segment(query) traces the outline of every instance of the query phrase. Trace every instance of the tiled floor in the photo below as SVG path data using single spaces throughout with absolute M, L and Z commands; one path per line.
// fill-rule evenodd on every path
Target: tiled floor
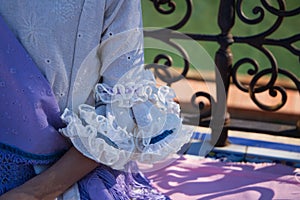
M 260 162 L 279 162 L 297 167 L 300 167 L 300 138 L 290 138 L 278 136 L 273 136 L 265 134 L 244 132 L 240 131 L 229 131 L 229 139 L 231 144 L 225 147 L 214 148 L 209 144 L 210 129 L 197 127 L 195 130 L 194 138 L 187 152 L 189 154 L 201 156 L 208 156 L 235 161 Z M 298 122 L 300 125 L 300 105 L 299 107 L 300 97 L 299 92 L 295 90 L 287 90 L 287 100 L 286 105 L 276 112 L 267 112 L 260 109 L 255 105 L 249 96 L 249 93 L 242 92 L 235 86 L 231 84 L 228 96 L 228 110 L 232 118 L 239 118 L 253 120 L 258 122 L 266 120 L 294 125 Z M 193 94 L 198 91 L 203 91 L 213 95 L 214 97 L 216 93 L 216 87 L 214 82 L 207 82 L 188 79 L 189 80 L 184 79 L 171 85 L 175 91 L 183 112 L 188 113 L 194 113 L 198 114 L 199 111 L 195 111 L 195 107 L 191 106 L 191 99 Z M 265 104 L 269 105 L 273 105 L 280 102 L 280 95 L 276 98 L 270 98 L 270 94 L 266 93 L 259 96 L 259 100 Z
M 231 83 L 228 96 L 228 109 L 231 114 L 231 116 L 236 117 L 243 118 L 247 115 L 247 119 L 262 120 L 268 119 L 270 121 L 274 120 L 279 121 L 283 123 L 290 123 L 295 124 L 299 120 L 300 122 L 300 108 L 299 104 L 300 100 L 300 96 L 298 90 L 286 89 L 287 95 L 287 101 L 285 105 L 279 110 L 274 112 L 269 112 L 261 110 L 250 98 L 249 93 L 243 92 L 236 87 L 236 86 Z M 173 84 L 172 87 L 175 91 L 182 108 L 186 112 L 194 112 L 195 108 L 191 106 L 191 98 L 193 94 L 199 91 L 207 92 L 215 98 L 216 92 L 216 86 L 214 82 L 207 82 L 195 80 L 186 80 L 184 79 Z M 276 98 L 270 97 L 267 91 L 258 95 L 257 97 L 260 102 L 266 105 L 275 105 L 281 101 L 281 96 L 278 94 Z
M 246 162 L 275 162 L 284 164 L 295 167 L 300 168 L 300 139 L 294 138 L 288 138 L 284 137 L 267 135 L 263 134 L 243 132 L 237 131 L 229 131 L 229 141 L 232 143 L 225 147 L 217 147 L 213 148 L 209 142 L 210 134 L 210 130 L 207 128 L 197 128 L 193 137 L 192 143 L 187 151 L 187 154 L 217 158 L 225 161 Z

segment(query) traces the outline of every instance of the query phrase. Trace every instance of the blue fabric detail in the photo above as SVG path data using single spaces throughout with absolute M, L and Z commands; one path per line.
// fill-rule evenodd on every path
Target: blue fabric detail
M 265 148 L 281 150 L 295 152 L 300 153 L 300 146 L 298 145 L 287 144 L 275 142 L 271 142 L 267 141 L 257 140 L 241 138 L 233 137 L 229 137 L 229 141 L 234 144 L 236 144 L 248 146 L 262 147 Z
M 0 143 L 0 175 L 1 173 L 0 180 L 0 195 L 24 183 L 28 180 L 32 178 L 36 175 L 33 166 L 36 165 L 45 165 L 54 163 L 62 155 L 61 153 L 53 155 L 37 155 L 25 152 L 17 148 L 12 147 L 8 145 Z
M 169 200 L 169 198 L 159 192 L 150 185 L 150 181 L 139 171 L 137 166 L 135 162 L 129 162 L 126 166 L 124 171 L 114 170 L 106 166 L 101 165 L 88 175 L 80 181 L 79 181 L 78 185 L 79 187 L 81 200 L 98 200 L 101 194 L 101 199 L 112 200 L 128 200 L 132 199 L 143 200 Z
M 32 165 L 27 163 L 26 164 L 26 160 L 19 156 L 6 152 L 0 151 L 0 174 L 1 172 L 0 181 L 0 195 L 22 184 L 34 176 L 35 176 L 34 170 Z
M 45 155 L 32 154 L 32 153 L 25 152 L 20 149 L 16 147 L 11 146 L 3 143 L 0 143 L 0 151 L 7 151 L 13 154 L 16 154 L 23 157 L 24 159 L 35 160 L 39 161 L 40 162 L 45 161 L 47 165 L 50 160 L 56 160 L 62 156 L 65 152 L 66 151 L 61 151 L 53 154 Z
M 259 140 L 260 139 L 257 140 L 245 138 L 234 137 L 230 136 L 232 137 L 228 137 L 228 139 L 232 145 L 233 144 L 248 146 L 260 147 L 264 148 L 280 150 L 287 151 L 295 152 L 300 153 L 300 147 L 299 145 L 287 144 L 282 143 L 274 142 Z M 203 141 L 207 139 L 206 137 L 210 137 L 210 134 L 204 133 L 194 132 L 192 138 L 198 140 Z
M 165 130 L 164 132 L 152 138 L 151 137 L 150 144 L 154 144 L 162 140 L 173 133 L 173 130 Z
M 164 132 L 152 138 L 151 137 L 150 144 L 154 144 L 164 139 L 168 136 L 172 134 L 175 131 L 171 130 L 165 130 Z M 119 148 L 118 145 L 111 140 L 106 136 L 105 135 L 98 132 L 97 136 L 102 139 L 108 144 L 118 149 Z
M 105 135 L 98 132 L 97 134 L 97 138 L 98 137 L 104 140 L 108 145 L 112 146 L 117 149 L 119 148 L 118 145 L 111 140 L 106 136 Z

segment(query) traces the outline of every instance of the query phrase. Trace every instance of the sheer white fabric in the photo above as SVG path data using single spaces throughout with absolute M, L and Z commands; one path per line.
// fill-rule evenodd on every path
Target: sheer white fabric
M 115 169 L 123 169 L 124 165 L 130 160 L 137 160 L 143 163 L 153 163 L 164 159 L 180 150 L 181 146 L 189 141 L 191 135 L 191 130 L 183 130 L 182 126 L 182 122 L 179 116 L 179 105 L 173 101 L 175 94 L 171 88 L 164 86 L 157 88 L 151 72 L 140 67 L 132 69 L 121 77 L 113 88 L 105 84 L 97 84 L 95 91 L 96 102 L 104 103 L 106 106 L 105 112 L 101 109 L 102 113 L 99 115 L 96 108 L 85 104 L 80 105 L 78 114 L 67 110 L 63 113 L 62 118 L 68 125 L 66 128 L 62 129 L 62 133 L 66 136 L 70 138 L 75 147 L 88 157 Z M 163 133 L 169 130 L 169 134 Z
M 48 79 L 57 98 L 60 108 L 65 111 L 62 117 L 70 125 L 62 132 L 70 138 L 76 148 L 87 156 L 97 161 L 119 169 L 130 159 L 136 159 L 148 163 L 165 158 L 167 154 L 174 153 L 185 142 L 188 135 L 178 135 L 181 131 L 181 120 L 179 116 L 179 107 L 172 100 L 174 93 L 167 87 L 156 88 L 154 78 L 150 71 L 142 70 L 143 60 L 143 37 L 140 2 L 136 0 L 127 1 L 123 0 L 108 0 L 104 1 L 96 0 L 77 1 L 71 0 L 64 2 L 57 0 L 42 2 L 38 0 L 24 1 L 13 0 L 9 1 L 0 0 L 0 11 L 4 18 Z M 175 132 L 167 137 L 178 142 L 171 144 L 166 140 L 162 140 L 154 144 L 150 144 L 151 139 L 166 130 Z M 100 121 L 96 123 L 107 124 L 106 130 L 95 129 L 95 125 L 86 126 L 88 116 Z M 111 134 L 105 135 L 117 144 L 118 148 L 115 148 L 97 136 L 97 132 L 104 134 L 108 129 Z M 106 109 L 99 108 L 96 115 L 94 107 L 95 100 L 107 103 Z M 103 84 L 96 85 L 96 98 L 92 92 L 101 75 L 103 76 Z M 175 139 L 182 137 L 180 142 Z M 159 153 L 158 149 L 164 151 Z
M 49 1 L 31 0 L 26 1 L 12 0 L 0 0 L 0 13 L 5 20 L 32 57 L 48 80 L 58 101 L 60 108 L 64 112 L 62 117 L 68 125 L 61 133 L 70 138 L 76 148 L 88 157 L 117 169 L 122 169 L 125 163 L 132 159 L 147 163 L 151 163 L 163 159 L 168 155 L 176 152 L 190 137 L 190 130 L 182 130 L 182 124 L 179 115 L 179 106 L 172 101 L 174 94 L 170 88 L 166 87 L 156 88 L 154 78 L 150 71 L 143 70 L 143 48 L 140 0 L 70 0 L 66 1 L 54 0 Z M 62 199 L 78 199 L 78 190 L 75 185 Z M 107 105 L 94 109 L 95 101 L 102 101 Z M 96 85 L 102 74 L 104 83 Z M 160 136 L 165 131 L 172 133 Z

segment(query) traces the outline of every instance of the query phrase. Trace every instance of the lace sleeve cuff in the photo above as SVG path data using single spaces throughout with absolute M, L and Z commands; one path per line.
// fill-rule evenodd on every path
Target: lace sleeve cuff
M 182 121 L 179 115 L 179 105 L 173 102 L 174 94 L 173 90 L 166 86 L 155 88 L 155 82 L 150 79 L 141 79 L 152 72 L 143 70 L 136 70 L 134 74 L 134 79 L 129 76 L 119 82 L 114 87 L 110 87 L 104 84 L 97 84 L 95 94 L 96 101 L 104 103 L 106 112 L 99 115 L 94 107 L 84 104 L 80 105 L 78 115 L 66 109 L 61 118 L 67 123 L 67 127 L 61 130 L 64 135 L 70 138 L 76 148 L 86 156 L 96 161 L 104 164 L 116 169 L 122 169 L 125 164 L 130 160 L 137 160 L 143 163 L 153 163 L 164 159 L 168 156 L 177 152 L 183 145 L 189 141 L 192 131 L 183 129 L 182 125 Z

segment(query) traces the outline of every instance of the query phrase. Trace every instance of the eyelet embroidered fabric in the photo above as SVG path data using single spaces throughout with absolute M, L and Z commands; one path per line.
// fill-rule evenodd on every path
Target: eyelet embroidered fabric
M 34 165 L 48 165 L 53 163 L 62 155 L 60 154 L 48 156 L 39 156 L 34 154 L 26 153 L 16 148 L 11 147 L 7 145 L 0 143 L 0 170 L 1 174 L 0 179 L 0 195 L 6 192 L 11 189 L 16 187 L 24 183 L 36 175 L 34 168 Z
M 77 111 L 77 105 L 87 102 L 93 104 L 87 100 L 100 74 L 100 65 L 89 65 L 81 69 L 82 63 L 90 51 L 99 44 L 99 37 L 104 47 L 99 54 L 102 65 L 101 72 L 104 77 L 104 82 L 109 86 L 115 85 L 120 76 L 133 67 L 143 63 L 141 47 L 142 41 L 142 30 L 137 30 L 128 37 L 117 36 L 122 31 L 142 27 L 140 4 L 138 0 L 105 0 L 86 1 L 70 0 L 63 2 L 58 0 L 46 1 L 33 0 L 29 1 L 13 1 L 0 0 L 0 13 L 9 24 L 11 29 L 25 47 L 49 82 L 61 110 L 67 107 L 76 113 L 78 119 L 72 114 L 74 120 L 81 123 L 83 127 L 87 127 L 86 122 Z M 101 182 L 105 182 L 108 189 L 115 188 L 110 191 L 116 199 L 168 199 L 151 187 L 140 173 L 122 172 L 113 170 L 108 167 L 99 171 L 95 171 L 93 176 L 95 181 L 101 186 Z M 130 122 L 126 128 L 118 119 L 123 115 L 113 116 L 114 105 L 108 103 L 103 114 L 107 117 L 100 119 L 114 131 L 118 131 L 125 136 L 135 123 L 136 118 L 141 127 L 148 124 L 147 118 L 143 119 L 140 110 L 152 104 L 147 98 L 141 107 L 136 106 L 135 112 L 130 108 L 119 108 L 120 113 L 129 109 L 131 114 L 126 119 Z M 112 144 L 117 144 L 121 151 L 128 153 L 134 151 L 124 144 L 129 143 L 131 134 L 123 144 L 118 138 L 118 134 L 114 134 L 116 138 L 105 137 L 97 133 L 98 138 L 88 137 L 85 144 L 92 144 L 101 140 L 107 148 L 118 149 Z M 89 178 L 88 182 L 79 182 L 81 195 L 86 191 L 88 195 L 99 194 L 98 191 L 92 191 L 95 185 L 83 186 L 92 182 Z M 57 199 L 75 199 L 69 196 L 78 192 L 77 187 L 72 187 L 69 195 L 64 196 Z M 93 108 L 91 111 L 89 116 L 98 116 L 100 111 Z M 90 154 L 83 144 L 82 151 L 91 156 L 100 154 Z M 126 168 L 127 161 L 115 168 Z M 74 134 L 71 138 L 77 138 L 79 145 L 82 140 Z M 113 188 L 106 180 L 110 178 L 114 184 Z M 45 23 L 46 18 L 51 18 L 50 23 Z M 90 125 L 88 131 L 95 130 Z M 107 194 L 99 192 L 101 197 Z M 83 110 L 91 108 L 82 106 Z M 29 167 L 29 173 L 28 177 L 32 175 Z M 173 127 L 166 129 L 173 131 Z M 86 199 L 100 199 L 98 197 Z M 126 191 L 119 192 L 120 188 Z M 85 199 L 83 194 L 80 199 Z M 75 126 L 74 131 L 79 130 Z M 107 175 L 111 173 L 115 177 Z M 8 155 L 13 157 L 16 155 Z M 136 168 L 133 172 L 137 172 Z
M 1 68 L 0 73 L 0 81 L 3 85 L 0 88 L 0 152 L 0 194 L 22 184 L 31 178 L 36 175 L 34 169 L 34 165 L 46 165 L 54 162 L 61 154 L 55 152 L 61 152 L 67 149 L 69 146 L 68 142 L 59 134 L 56 128 L 61 127 L 63 124 L 59 116 L 60 112 L 54 96 L 48 82 L 36 67 L 33 61 L 8 28 L 0 16 L 0 30 L 1 34 L 0 47 L 0 64 Z
M 0 151 L 0 169 L 1 173 L 0 180 L 0 195 L 3 194 L 9 190 L 18 186 L 22 184 L 31 178 L 35 176 L 34 170 L 32 166 L 33 165 L 28 164 L 27 160 L 26 160 L 21 157 L 17 157 L 16 155 L 7 153 L 7 152 Z

